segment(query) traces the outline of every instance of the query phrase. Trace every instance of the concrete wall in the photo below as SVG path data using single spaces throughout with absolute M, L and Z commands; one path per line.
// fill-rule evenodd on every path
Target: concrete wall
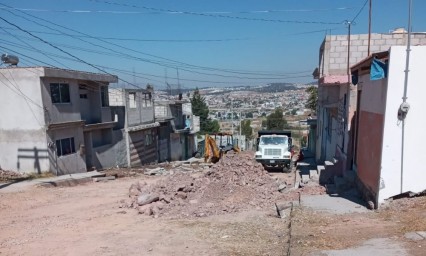
M 40 89 L 40 80 L 38 75 L 43 73 L 41 69 L 29 70 L 18 68 L 0 68 L 0 107 L 1 111 L 0 126 L 0 167 L 7 170 L 14 170 L 22 172 L 41 172 L 49 170 L 49 161 L 47 151 L 46 134 L 44 126 L 44 113 Z
M 81 151 L 81 145 L 85 145 L 82 126 L 75 126 L 63 129 L 49 130 L 47 133 L 47 141 L 52 143 L 56 143 L 56 140 L 67 138 L 74 138 L 74 144 L 76 153 L 71 154 L 63 156 L 57 156 L 56 150 L 56 146 L 51 147 L 48 149 L 51 156 L 51 160 L 50 171 L 55 174 L 60 175 L 68 174 L 86 172 L 86 165 L 84 152 Z
M 171 153 L 170 157 L 171 161 L 175 161 L 182 160 L 182 153 L 183 143 L 181 140 L 181 135 L 177 133 L 171 133 L 170 136 L 170 141 Z
M 426 149 L 423 144 L 426 140 L 425 125 L 424 116 L 426 88 L 424 81 L 425 68 L 424 61 L 426 58 L 426 46 L 414 46 L 411 51 L 408 86 L 408 101 L 411 106 L 405 121 L 405 138 L 403 183 L 401 189 L 401 170 L 402 124 L 397 119 L 397 111 L 402 101 L 406 51 L 405 47 L 392 47 L 390 53 L 390 61 L 388 83 L 388 91 L 386 101 L 386 105 L 384 134 L 382 150 L 383 154 L 380 186 L 379 201 L 380 202 L 389 197 L 406 191 L 418 192 L 426 189 L 426 174 L 423 157 L 426 155 Z
M 93 159 L 92 161 L 94 166 L 98 169 L 105 169 L 115 167 L 128 167 L 127 160 L 127 156 L 126 143 L 124 137 L 123 130 L 117 130 L 112 132 L 112 140 L 110 144 L 105 145 L 93 148 Z
M 143 124 L 150 123 L 154 123 L 154 108 L 152 100 L 149 101 L 147 105 L 145 102 L 145 93 L 148 93 L 148 91 L 140 89 L 121 89 L 113 88 L 109 90 L 109 98 L 111 106 L 126 106 L 126 122 L 128 127 Z M 134 104 L 130 104 L 129 93 L 135 93 Z
M 43 103 L 47 110 L 48 114 L 46 122 L 47 124 L 56 123 L 76 121 L 82 120 L 81 118 L 80 105 L 79 90 L 78 86 L 77 81 L 73 80 L 56 78 L 42 78 L 42 85 L 41 89 L 42 93 Z M 61 103 L 53 104 L 51 99 L 50 88 L 50 83 L 69 83 L 70 103 Z

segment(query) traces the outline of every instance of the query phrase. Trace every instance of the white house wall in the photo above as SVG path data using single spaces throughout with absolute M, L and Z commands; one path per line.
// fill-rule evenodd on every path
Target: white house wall
M 404 74 L 405 66 L 406 48 L 401 46 L 391 47 L 388 83 L 387 103 L 385 117 L 382 165 L 379 199 L 379 203 L 385 199 L 397 194 L 408 191 L 418 192 L 426 189 L 426 172 L 424 166 L 424 156 L 426 156 L 426 149 L 423 144 L 426 142 L 425 124 L 425 97 L 426 93 L 425 78 L 425 74 L 426 46 L 416 46 L 412 47 L 410 60 L 407 101 L 411 106 L 405 121 L 405 138 L 403 183 L 401 189 L 401 170 L 402 124 L 397 119 L 397 111 L 402 101 L 404 86 Z
M 47 151 L 46 135 L 44 127 L 44 113 L 40 88 L 40 80 L 37 75 L 43 71 L 38 69 L 28 70 L 21 68 L 5 68 L 0 70 L 0 108 L 2 114 L 0 120 L 0 168 L 10 170 L 17 170 L 21 172 L 31 172 L 48 171 L 49 167 L 49 161 L 47 157 Z

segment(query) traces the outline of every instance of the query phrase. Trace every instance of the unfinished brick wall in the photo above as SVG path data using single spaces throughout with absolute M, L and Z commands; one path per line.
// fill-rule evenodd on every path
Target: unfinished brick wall
M 348 39 L 347 35 L 327 35 L 323 42 L 320 49 L 320 71 L 321 77 L 329 75 L 342 75 L 346 74 L 347 70 L 348 46 Z M 397 45 L 407 45 L 407 33 L 395 33 L 393 34 L 371 34 L 371 38 L 370 53 L 385 51 L 389 50 L 390 46 Z M 351 66 L 359 62 L 367 57 L 368 49 L 368 34 L 359 34 L 357 35 L 351 35 L 351 42 L 349 62 Z M 411 39 L 411 45 L 426 45 L 426 33 L 413 33 Z
M 123 89 L 109 88 L 109 102 L 110 106 L 125 106 L 123 96 L 124 91 Z

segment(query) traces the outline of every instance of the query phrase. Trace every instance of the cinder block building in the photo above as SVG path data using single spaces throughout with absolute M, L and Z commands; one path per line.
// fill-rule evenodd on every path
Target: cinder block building
M 159 162 L 158 131 L 159 123 L 155 121 L 153 100 L 152 99 L 153 89 L 150 85 L 145 89 L 135 89 L 113 88 L 109 88 L 109 100 L 113 114 L 117 116 L 117 125 L 114 129 L 120 129 L 123 133 L 123 138 L 125 142 L 125 147 L 117 153 L 117 158 L 121 160 L 118 166 L 129 167 L 135 167 L 147 164 Z
M 84 172 L 92 167 L 101 168 L 114 166 L 116 161 L 115 154 L 115 149 L 121 140 L 121 135 L 113 130 L 115 123 L 108 103 L 108 87 L 110 83 L 116 83 L 119 78 L 115 76 L 47 67 L 9 67 L 0 69 L 0 107 L 2 115 L 0 122 L 0 168 L 28 173 L 49 171 L 57 175 Z
M 317 162 L 325 164 L 333 175 L 341 175 L 347 170 L 353 170 L 357 168 L 354 166 L 353 149 L 354 149 L 353 138 L 355 131 L 353 128 L 353 124 L 356 113 L 358 87 L 350 83 L 350 67 L 368 57 L 368 34 L 351 35 L 349 42 L 347 35 L 327 35 L 320 46 L 318 67 L 314 70 L 314 76 L 318 81 L 317 135 L 315 152 Z M 392 46 L 397 45 L 403 45 L 407 44 L 407 32 L 401 29 L 398 29 L 388 34 L 379 34 L 375 33 L 371 34 L 370 47 L 370 54 L 377 52 L 386 51 Z M 411 45 L 426 45 L 426 33 L 412 33 L 411 40 Z

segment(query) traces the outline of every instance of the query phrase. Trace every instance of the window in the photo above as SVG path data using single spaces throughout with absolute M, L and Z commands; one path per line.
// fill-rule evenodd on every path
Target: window
M 101 101 L 102 107 L 108 107 L 109 105 L 109 100 L 108 87 L 106 86 L 102 86 L 100 87 L 101 91 Z
M 129 97 L 129 108 L 136 108 L 136 93 L 134 92 L 129 92 L 128 99 Z
M 88 99 L 88 89 L 87 85 L 83 84 L 79 84 L 79 91 L 80 99 Z
M 144 93 L 144 103 L 143 107 L 150 107 L 152 106 L 151 99 L 152 98 L 150 93 Z
M 151 134 L 145 134 L 145 146 L 148 146 L 152 144 L 153 142 L 153 138 Z
M 50 88 L 52 103 L 70 103 L 70 97 L 69 86 L 68 84 L 60 83 L 51 83 L 50 86 Z
M 64 139 L 56 140 L 57 155 L 60 156 L 71 154 L 77 152 L 75 151 L 74 138 L 66 138 Z

